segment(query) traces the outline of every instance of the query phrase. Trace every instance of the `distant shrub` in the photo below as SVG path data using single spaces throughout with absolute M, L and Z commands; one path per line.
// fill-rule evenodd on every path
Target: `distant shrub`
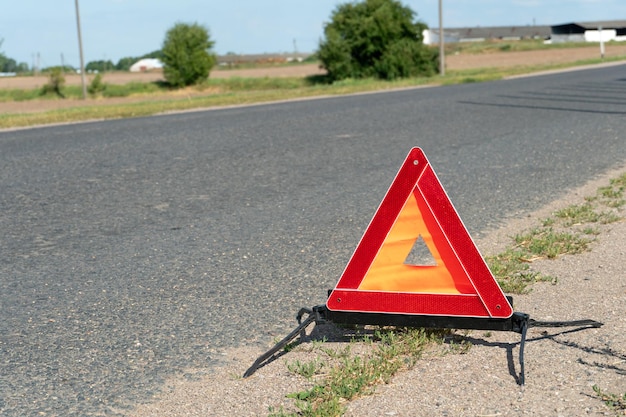
M 88 91 L 90 95 L 90 96 L 95 97 L 103 94 L 107 87 L 107 85 L 103 82 L 103 78 L 101 74 L 99 72 L 92 80 L 89 85 L 88 87 Z
M 43 86 L 41 91 L 41 95 L 54 94 L 62 98 L 65 98 L 65 95 L 63 94 L 63 90 L 65 86 L 65 78 L 62 70 L 60 67 L 50 68 L 48 83 Z
M 436 50 L 423 44 L 423 31 L 428 27 L 423 23 L 415 20 L 416 13 L 396 0 L 365 0 L 360 2 L 353 2 L 340 5 L 333 11 L 332 20 L 324 28 L 325 39 L 321 41 L 317 56 L 328 73 L 328 77 L 333 81 L 349 78 L 366 78 L 371 77 L 386 79 L 433 75 L 437 71 L 438 54 Z
M 210 51 L 214 44 L 209 35 L 209 30 L 205 27 L 196 23 L 192 24 L 178 23 L 168 30 L 162 46 L 162 57 L 164 77 L 171 86 L 182 87 L 200 83 L 207 79 L 210 71 L 216 63 L 216 56 Z

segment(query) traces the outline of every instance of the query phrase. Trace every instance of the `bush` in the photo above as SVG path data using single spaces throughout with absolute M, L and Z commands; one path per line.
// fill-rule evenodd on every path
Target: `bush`
M 103 81 L 102 76 L 99 72 L 92 80 L 88 86 L 88 90 L 89 94 L 93 97 L 95 97 L 102 94 L 106 90 L 107 86 Z
M 63 91 L 65 84 L 65 78 L 62 69 L 59 67 L 55 67 L 50 69 L 48 83 L 42 87 L 41 95 L 45 95 L 53 93 L 62 98 L 65 98 Z
M 168 83 L 176 88 L 200 83 L 208 78 L 210 71 L 216 62 L 215 55 L 211 52 L 214 42 L 210 40 L 209 30 L 202 25 L 196 24 L 177 23 L 174 27 L 168 30 L 162 48 L 162 61 L 164 65 L 164 76 Z
M 430 76 L 436 73 L 438 64 L 438 51 L 423 44 L 423 31 L 428 27 L 423 23 L 415 20 L 416 14 L 410 8 L 403 6 L 398 0 L 365 0 L 359 3 L 349 3 L 338 6 L 333 13 L 331 22 L 326 25 L 324 31 L 325 39 L 321 41 L 317 54 L 332 81 L 350 78 L 359 78 L 374 77 L 382 79 L 391 79 L 420 76 Z

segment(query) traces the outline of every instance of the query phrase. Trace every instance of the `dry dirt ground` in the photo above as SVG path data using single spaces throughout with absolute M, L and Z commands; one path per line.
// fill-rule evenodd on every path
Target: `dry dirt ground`
M 600 53 L 599 47 L 594 46 L 580 48 L 477 54 L 479 55 L 465 54 L 451 55 L 446 57 L 446 67 L 451 70 L 493 67 L 506 67 L 564 63 L 599 57 Z M 22 102 L 0 102 L 0 113 L 15 113 L 38 112 L 56 109 L 88 105 L 117 104 L 126 102 L 146 100 L 142 97 L 129 98 L 91 99 L 86 101 L 78 100 L 34 100 Z M 287 66 L 234 70 L 217 69 L 210 74 L 211 78 L 244 77 L 301 77 L 324 73 L 316 64 Z M 135 81 L 146 82 L 163 80 L 161 72 L 149 72 L 147 73 L 113 73 L 104 75 L 104 82 L 114 84 L 123 84 Z M 39 88 L 47 83 L 47 79 L 44 75 L 36 77 L 6 77 L 0 78 L 0 89 L 29 89 Z M 626 57 L 626 44 L 624 45 L 607 45 L 605 56 L 609 57 L 622 56 Z M 67 75 L 66 80 L 66 85 L 81 85 L 81 77 L 77 75 Z M 172 94 L 198 95 L 203 93 L 186 91 Z M 88 83 L 93 76 L 87 76 Z M 153 100 L 159 97 L 151 96 Z

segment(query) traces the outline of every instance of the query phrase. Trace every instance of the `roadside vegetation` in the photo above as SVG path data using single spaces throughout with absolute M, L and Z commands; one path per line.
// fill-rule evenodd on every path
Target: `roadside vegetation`
M 502 79 L 506 77 L 540 71 L 622 60 L 624 57 L 580 61 L 569 64 L 547 65 L 511 68 L 488 68 L 457 71 L 447 71 L 445 77 L 416 77 L 390 81 L 371 79 L 347 79 L 330 83 L 324 76 L 289 78 L 211 78 L 199 84 L 183 89 L 173 89 L 163 82 L 147 83 L 134 82 L 123 85 L 110 84 L 106 82 L 106 74 L 98 78 L 98 88 L 90 90 L 90 100 L 86 103 L 79 100 L 82 95 L 80 86 L 65 86 L 60 90 L 67 100 L 72 99 L 76 101 L 73 107 L 36 113 L 0 113 L 0 128 L 6 128 L 90 120 L 100 120 L 147 116 L 161 113 L 233 105 L 241 105 L 328 95 L 339 95 L 417 87 L 482 82 Z M 62 100 L 58 95 L 42 93 L 41 89 L 26 90 L 0 89 L 0 102 L 35 100 Z M 129 98 L 127 102 L 107 103 L 108 98 Z M 97 77 L 90 79 L 89 88 Z
M 167 31 L 161 49 L 142 56 L 161 59 L 163 66 L 163 80 L 149 83 L 133 82 L 121 86 L 107 82 L 107 75 L 111 69 L 127 70 L 136 58 L 124 57 L 116 64 L 105 60 L 90 62 L 86 67 L 93 71 L 88 84 L 89 101 L 82 101 L 82 87 L 66 85 L 65 79 L 68 69 L 59 67 L 46 69 L 50 81 L 41 88 L 29 90 L 0 90 L 0 102 L 21 102 L 29 100 L 65 100 L 73 105 L 48 111 L 0 114 L 0 129 L 57 123 L 147 116 L 161 113 L 231 105 L 240 105 L 327 95 L 337 95 L 433 85 L 484 82 L 526 73 L 619 59 L 599 59 L 562 65 L 547 65 L 512 68 L 484 68 L 460 71 L 447 71 L 446 76 L 435 76 L 438 65 L 438 48 L 423 44 L 422 32 L 427 26 L 417 19 L 417 13 L 397 0 L 364 0 L 337 5 L 324 29 L 324 37 L 320 42 L 318 51 L 308 61 L 318 62 L 327 74 L 297 78 L 214 79 L 209 76 L 217 62 L 212 49 L 215 43 L 207 27 L 199 24 L 177 23 Z M 546 45 L 541 40 L 488 42 L 447 44 L 447 54 L 469 53 L 473 54 L 581 46 L 577 44 Z
M 350 342 L 339 347 L 332 346 L 324 341 L 315 341 L 308 345 L 301 345 L 300 349 L 304 349 L 313 358 L 309 361 L 287 361 L 287 369 L 292 373 L 305 379 L 310 382 L 310 389 L 289 394 L 288 398 L 293 398 L 296 411 L 289 411 L 282 407 L 270 407 L 270 417 L 291 417 L 295 416 L 314 417 L 342 416 L 346 402 L 361 396 L 373 394 L 376 385 L 389 383 L 394 375 L 401 371 L 412 368 L 426 351 L 434 346 L 442 346 L 441 355 L 449 352 L 462 353 L 471 345 L 457 341 L 460 339 L 449 330 L 397 328 L 371 328 L 359 329 L 355 331 Z
M 626 392 L 620 395 L 613 393 L 606 392 L 596 385 L 594 385 L 593 388 L 595 394 L 600 400 L 604 402 L 607 407 L 612 410 L 618 415 L 618 413 L 622 414 L 626 414 Z
M 1 49 L 0 49 L 0 73 L 22 73 L 28 71 L 28 64 L 24 63 L 20 63 L 16 62 L 16 60 L 9 57 L 4 54 Z M 0 48 L 1 48 L 4 41 L 4 39 L 0 37 Z
M 344 333 L 353 331 L 351 343 L 340 345 L 328 343 L 324 340 L 288 347 L 305 352 L 312 357 L 309 361 L 286 361 L 287 371 L 310 382 L 310 388 L 287 395 L 294 400 L 293 408 L 270 407 L 270 417 L 334 417 L 343 415 L 346 403 L 352 399 L 372 394 L 377 385 L 388 383 L 398 372 L 412 368 L 424 354 L 462 354 L 471 349 L 471 344 L 463 336 L 467 334 L 448 330 L 395 328 L 366 326 L 354 329 L 343 329 Z M 601 226 L 624 220 L 623 210 L 626 203 L 626 172 L 597 190 L 596 194 L 585 198 L 583 203 L 569 206 L 555 212 L 532 229 L 513 236 L 511 244 L 502 253 L 486 258 L 490 268 L 506 294 L 524 294 L 530 292 L 534 283 L 547 281 L 555 285 L 559 282 L 557 277 L 544 276 L 532 269 L 532 262 L 542 259 L 554 259 L 566 255 L 574 255 L 588 250 L 601 231 Z M 626 393 L 618 394 L 607 392 L 600 387 L 593 386 L 594 395 L 611 409 L 619 412 L 626 409 Z M 488 331 L 483 337 L 491 336 Z
M 179 88 L 201 83 L 207 79 L 211 70 L 216 64 L 216 56 L 211 52 L 215 42 L 211 40 L 208 28 L 198 24 L 177 23 L 167 31 L 162 47 L 163 74 L 168 85 L 175 88 Z
M 551 216 L 543 220 L 540 225 L 531 230 L 514 236 L 512 245 L 499 254 L 487 257 L 486 261 L 504 292 L 515 294 L 523 294 L 529 292 L 532 284 L 539 281 L 556 283 L 557 278 L 543 275 L 531 269 L 531 265 L 533 261 L 544 259 L 554 259 L 565 254 L 577 254 L 588 250 L 589 246 L 600 232 L 599 226 L 621 221 L 623 217 L 620 210 L 626 203 L 623 192 L 626 188 L 626 173 L 618 178 L 611 180 L 610 184 L 605 187 L 600 188 L 595 196 L 587 197 L 583 204 L 570 206 L 557 211 Z
M 544 50 L 567 49 L 586 47 L 590 47 L 590 43 L 584 42 L 546 43 L 541 39 L 524 39 L 526 40 L 505 41 L 495 40 L 480 42 L 468 42 L 448 43 L 445 47 L 446 54 L 477 54 L 527 51 Z M 617 42 L 613 41 L 606 44 L 617 44 Z
M 423 31 L 428 27 L 424 23 L 416 20 L 416 13 L 408 7 L 395 0 L 365 0 L 358 2 L 341 4 L 333 12 L 330 23 L 326 24 L 324 30 L 325 38 L 321 41 L 317 54 L 330 81 L 349 79 L 373 78 L 388 80 L 415 77 L 429 77 L 436 73 L 438 66 L 438 50 L 423 44 Z

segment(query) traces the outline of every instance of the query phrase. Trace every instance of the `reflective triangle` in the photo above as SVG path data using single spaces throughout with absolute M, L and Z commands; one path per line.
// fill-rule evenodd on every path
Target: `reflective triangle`
M 377 211 L 327 302 L 329 310 L 344 311 L 505 318 L 512 314 L 512 308 L 488 268 L 431 167 L 421 149 L 415 147 L 409 154 Z M 418 241 L 422 241 L 434 262 L 428 265 L 421 263 L 415 264 L 407 260 Z

